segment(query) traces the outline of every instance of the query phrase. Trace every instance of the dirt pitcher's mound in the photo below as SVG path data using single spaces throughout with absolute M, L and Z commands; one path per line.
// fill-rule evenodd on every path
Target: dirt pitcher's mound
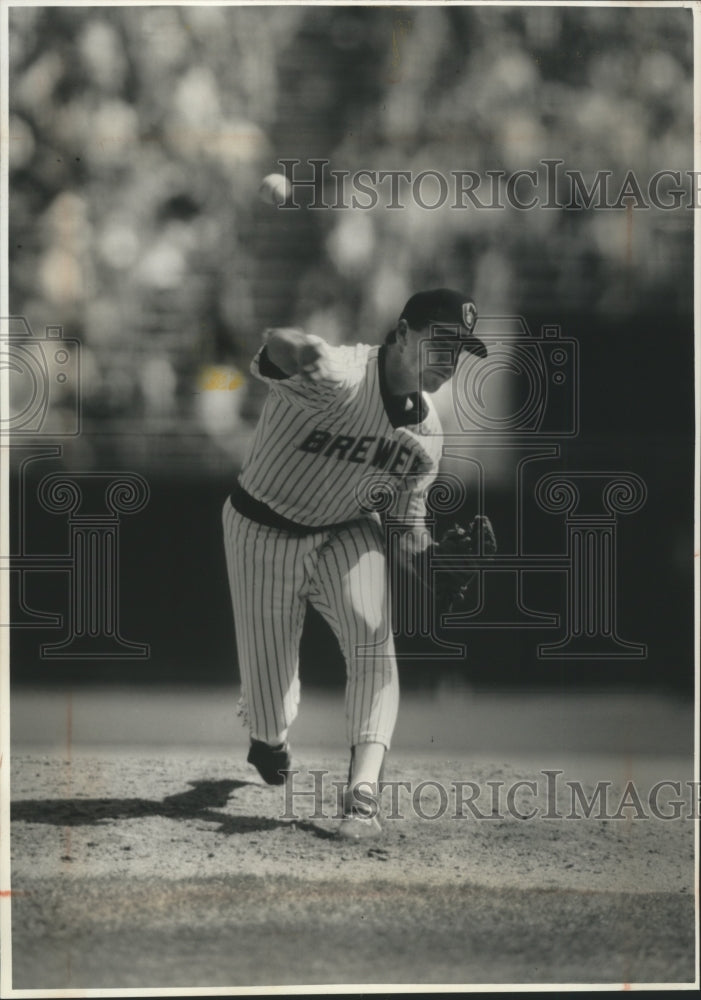
M 125 754 L 80 755 L 67 762 L 39 754 L 13 757 L 13 986 L 20 989 L 186 988 L 316 984 L 428 984 L 692 982 L 694 974 L 693 825 L 682 787 L 608 781 L 604 772 L 597 784 L 553 769 L 392 755 L 382 796 L 385 835 L 377 842 L 352 844 L 336 838 L 339 789 L 346 766 L 340 757 L 324 762 L 302 752 L 295 760 L 296 773 L 285 789 L 266 787 L 249 766 L 222 756 L 170 754 L 155 759 Z

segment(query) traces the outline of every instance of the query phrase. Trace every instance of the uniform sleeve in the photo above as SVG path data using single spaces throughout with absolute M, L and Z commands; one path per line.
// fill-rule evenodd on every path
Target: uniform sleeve
M 406 481 L 409 488 L 398 491 L 395 500 L 392 515 L 401 521 L 406 521 L 408 525 L 423 521 L 427 515 L 426 496 L 428 490 L 437 478 L 443 447 L 443 436 L 439 419 L 432 405 L 428 403 L 429 411 L 423 432 L 407 427 L 395 431 L 395 436 L 402 434 L 401 443 L 415 449 L 412 463 L 420 468 L 415 477 L 409 475 Z
M 427 488 L 436 480 L 436 473 L 423 478 L 413 489 L 401 492 L 395 501 L 392 516 L 402 522 L 406 522 L 408 526 L 423 522 L 427 514 L 425 496 Z
M 271 392 L 278 394 L 292 404 L 301 408 L 317 411 L 326 409 L 337 401 L 341 394 L 346 394 L 358 385 L 364 372 L 370 347 L 366 345 L 353 345 L 329 346 L 329 357 L 330 377 L 319 382 L 311 382 L 300 375 L 288 376 L 273 364 L 268 357 L 265 345 L 261 347 L 252 360 L 250 370 L 253 376 L 269 385 Z

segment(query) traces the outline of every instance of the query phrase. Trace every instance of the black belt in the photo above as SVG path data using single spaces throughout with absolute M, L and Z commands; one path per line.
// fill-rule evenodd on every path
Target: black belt
M 238 482 L 230 494 L 230 501 L 235 510 L 247 518 L 259 524 L 298 535 L 306 535 L 317 532 L 340 528 L 357 522 L 361 517 L 355 519 L 332 524 L 311 526 L 298 523 L 286 518 L 273 510 L 266 504 L 248 494 Z

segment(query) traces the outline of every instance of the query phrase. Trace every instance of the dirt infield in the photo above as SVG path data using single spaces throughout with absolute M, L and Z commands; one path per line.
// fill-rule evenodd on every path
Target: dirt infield
M 15 752 L 12 761 L 13 987 L 19 989 L 190 988 L 311 984 L 684 983 L 694 979 L 694 911 L 693 824 L 688 818 L 662 819 L 650 814 L 650 789 L 655 780 L 689 778 L 687 761 L 658 761 L 649 774 L 638 768 L 622 776 L 620 757 L 591 757 L 554 778 L 535 761 L 393 753 L 386 778 L 410 783 L 409 789 L 390 784 L 383 794 L 385 836 L 378 843 L 348 844 L 335 838 L 335 787 L 345 777 L 343 757 L 298 752 L 292 792 L 320 792 L 294 795 L 264 786 L 239 755 L 210 752 L 110 752 L 85 747 L 69 758 L 52 752 Z M 590 806 L 596 781 L 611 780 L 607 800 L 586 819 L 571 785 L 576 783 Z M 674 789 L 666 788 L 654 802 L 659 813 L 673 813 Z M 627 779 L 632 779 L 639 803 L 622 803 Z M 456 782 L 471 782 L 458 809 Z M 330 769 L 316 780 L 312 771 Z

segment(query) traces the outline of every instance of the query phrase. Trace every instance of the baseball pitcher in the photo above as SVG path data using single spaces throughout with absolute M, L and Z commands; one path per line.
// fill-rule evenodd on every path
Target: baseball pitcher
M 249 760 L 269 784 L 283 784 L 292 765 L 287 735 L 299 707 L 299 646 L 306 606 L 310 604 L 326 619 L 337 638 L 348 669 L 345 698 L 350 767 L 339 836 L 352 839 L 377 836 L 381 830 L 376 800 L 366 791 L 376 789 L 385 753 L 390 746 L 398 709 L 398 680 L 391 627 L 384 534 L 380 517 L 361 502 L 366 486 L 376 481 L 394 492 L 393 518 L 407 519 L 400 552 L 407 561 L 433 543 L 420 522 L 425 514 L 424 493 L 436 475 L 442 448 L 441 424 L 429 395 L 453 376 L 462 350 L 486 357 L 486 346 L 473 334 L 477 312 L 469 297 L 448 288 L 415 293 L 406 304 L 397 323 L 382 345 L 329 346 L 320 338 L 289 327 L 268 330 L 251 366 L 252 374 L 269 385 L 268 396 L 237 483 L 223 510 L 225 550 L 235 621 L 242 696 L 238 709 L 250 731 Z M 481 551 L 490 551 L 491 527 L 480 518 Z M 461 532 L 468 544 L 477 531 Z M 456 538 L 450 535 L 450 552 L 456 551 Z M 465 580 L 453 580 L 458 595 Z

